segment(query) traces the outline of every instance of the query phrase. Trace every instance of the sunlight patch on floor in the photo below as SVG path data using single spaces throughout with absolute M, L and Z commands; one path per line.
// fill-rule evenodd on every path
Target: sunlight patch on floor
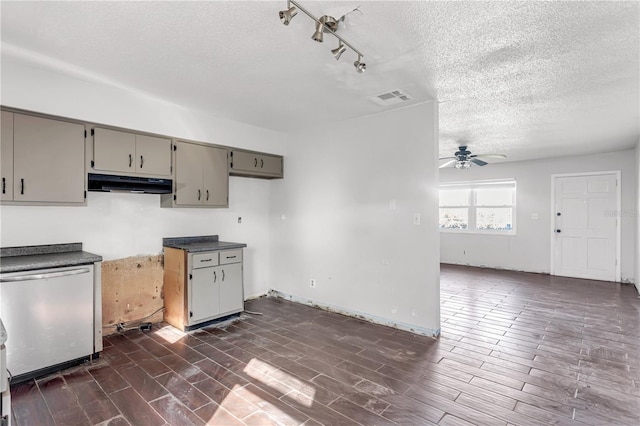
M 314 397 L 316 391 L 314 387 L 295 377 L 290 374 L 254 357 L 249 362 L 243 371 L 253 378 L 262 382 L 284 394 L 288 395 L 293 392 L 299 397 L 294 398 L 295 401 L 309 407 L 313 406 Z

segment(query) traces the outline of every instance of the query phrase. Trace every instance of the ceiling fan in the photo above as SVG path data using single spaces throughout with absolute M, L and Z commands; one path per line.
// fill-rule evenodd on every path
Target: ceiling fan
M 443 168 L 450 166 L 452 166 L 458 169 L 469 169 L 472 165 L 483 166 L 489 164 L 479 158 L 495 158 L 502 159 L 506 158 L 506 155 L 500 154 L 484 154 L 474 155 L 469 151 L 467 150 L 467 146 L 460 146 L 458 151 L 454 153 L 454 157 L 443 157 L 438 160 L 449 160 L 438 167 Z

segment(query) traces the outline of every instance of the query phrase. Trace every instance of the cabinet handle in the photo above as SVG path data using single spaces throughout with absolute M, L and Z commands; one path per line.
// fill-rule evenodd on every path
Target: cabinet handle
M 6 192 L 6 179 L 4 176 L 2 179 L 2 193 L 5 194 Z
M 225 272 L 223 268 L 222 273 L 222 281 L 226 280 L 225 279 Z
M 237 257 L 238 256 L 233 255 L 235 256 L 226 256 L 226 259 L 233 259 Z
M 214 275 L 214 283 L 216 283 L 217 279 L 216 271 L 213 271 Z
M 202 200 L 201 199 L 201 191 L 202 190 L 198 189 L 198 201 Z
M 262 159 L 260 160 L 261 166 L 259 167 L 263 168 L 264 162 L 264 160 Z
M 24 195 L 24 178 L 21 178 L 21 195 Z
M 257 158 L 254 158 L 254 167 L 257 167 Z
M 142 170 L 143 164 L 143 157 L 141 154 L 140 159 L 140 167 Z
M 208 202 L 209 198 L 209 190 L 206 190 L 206 199 Z
M 129 154 L 129 168 L 133 167 L 132 166 L 132 156 L 133 155 Z
M 210 259 L 204 259 L 200 261 L 201 263 L 204 262 L 211 262 L 212 260 L 212 258 L 208 258 Z

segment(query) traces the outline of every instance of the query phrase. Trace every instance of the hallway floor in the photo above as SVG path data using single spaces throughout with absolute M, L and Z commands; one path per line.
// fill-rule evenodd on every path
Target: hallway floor
M 239 320 L 223 328 L 210 327 L 186 334 L 160 323 L 150 332 L 135 331 L 107 337 L 101 359 L 41 379 L 12 386 L 14 425 L 243 425 L 392 424 L 415 425 L 546 425 L 551 424 L 640 425 L 640 302 L 634 286 L 449 265 L 441 265 L 442 337 L 434 340 L 279 299 L 265 298 L 247 302 L 246 310 L 264 313 L 259 316 L 244 314 Z

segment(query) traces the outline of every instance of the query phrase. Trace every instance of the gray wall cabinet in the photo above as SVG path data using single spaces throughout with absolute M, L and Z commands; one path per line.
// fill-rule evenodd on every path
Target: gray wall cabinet
M 9 204 L 56 204 L 85 205 L 86 186 L 85 165 L 85 126 L 81 124 L 22 114 L 2 111 L 2 133 L 1 137 L 2 171 L 2 202 Z
M 230 174 L 240 176 L 254 177 L 270 179 L 283 178 L 283 157 L 280 156 L 244 150 L 232 149 L 230 152 Z
M 163 207 L 228 207 L 228 149 L 208 145 L 179 141 L 175 143 L 174 160 L 175 167 L 174 194 L 164 194 L 161 199 Z
M 99 173 L 136 174 L 144 176 L 172 177 L 171 139 L 132 133 L 97 127 L 93 131 L 93 159 L 92 166 L 93 170 Z

